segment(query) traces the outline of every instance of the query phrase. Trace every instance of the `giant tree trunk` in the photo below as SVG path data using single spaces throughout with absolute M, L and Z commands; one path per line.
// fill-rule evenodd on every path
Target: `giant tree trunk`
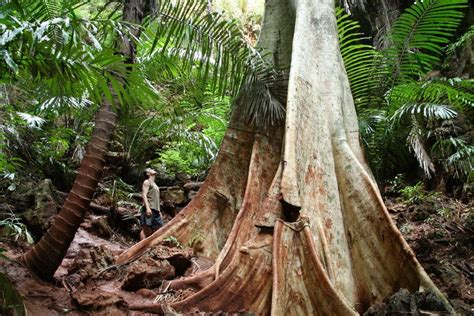
M 53 223 L 41 240 L 36 244 L 23 256 L 23 260 L 29 268 L 42 278 L 46 280 L 51 279 L 62 261 L 88 209 L 102 172 L 105 162 L 106 154 L 110 145 L 117 123 L 117 116 L 112 110 L 111 105 L 104 101 L 104 104 L 96 115 L 93 135 L 87 147 L 85 156 L 78 171 L 72 188 L 64 204 L 59 213 L 55 218 Z M 125 0 L 122 20 L 133 23 L 140 24 L 145 16 L 151 13 L 155 0 Z M 121 54 L 127 58 L 126 63 L 133 63 L 135 55 L 134 43 L 125 36 L 122 36 L 117 49 Z M 132 36 L 139 37 L 139 28 L 131 30 Z M 115 92 L 111 89 L 111 94 L 115 96 Z
M 227 312 L 252 311 L 258 314 L 287 315 L 349 315 L 363 312 L 371 305 L 384 299 L 401 288 L 432 290 L 444 300 L 447 309 L 452 309 L 421 267 L 413 253 L 391 220 L 365 161 L 359 141 L 357 119 L 348 81 L 339 52 L 333 0 L 267 0 L 261 38 L 258 45 L 271 51 L 275 65 L 290 65 L 286 114 L 286 121 L 267 130 L 246 126 L 242 120 L 242 112 L 245 108 L 245 97 L 238 100 L 218 158 L 200 192 L 185 210 L 153 235 L 130 248 L 117 258 L 117 263 L 124 263 L 140 256 L 145 250 L 172 235 L 183 244 L 199 244 L 202 253 L 215 259 L 214 266 L 198 275 L 170 282 L 169 289 L 192 287 L 196 292 L 182 301 L 171 304 L 172 308 L 180 312 L 204 311 L 209 312 Z M 133 308 L 158 312 L 165 308 L 159 305 L 134 306 Z

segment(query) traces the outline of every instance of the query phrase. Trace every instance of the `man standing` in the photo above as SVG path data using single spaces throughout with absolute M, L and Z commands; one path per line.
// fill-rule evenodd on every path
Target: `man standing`
M 145 172 L 145 180 L 142 187 L 142 198 L 144 204 L 141 209 L 141 215 L 140 220 L 142 227 L 140 234 L 140 239 L 142 240 L 149 236 L 163 225 L 160 209 L 160 192 L 158 187 L 155 182 L 155 177 L 157 173 L 154 169 L 150 168 L 146 168 L 144 174 Z

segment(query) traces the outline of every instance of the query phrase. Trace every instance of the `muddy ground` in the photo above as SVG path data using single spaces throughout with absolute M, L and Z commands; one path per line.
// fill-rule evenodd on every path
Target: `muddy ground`
M 203 270 L 212 265 L 212 261 L 207 258 L 196 256 L 193 250 L 170 239 L 150 250 L 139 259 L 125 266 L 115 266 L 112 258 L 136 242 L 139 228 L 135 217 L 137 210 L 133 204 L 122 204 L 118 220 L 116 211 L 110 209 L 110 201 L 99 197 L 95 202 L 98 206 L 89 214 L 79 230 L 62 264 L 56 273 L 53 282 L 44 282 L 32 275 L 18 262 L 0 259 L 0 272 L 6 276 L 21 295 L 29 315 L 147 315 L 138 311 L 131 310 L 135 306 L 157 302 L 172 302 L 190 295 L 192 291 L 185 291 L 162 294 L 166 281 L 184 277 Z M 474 217 L 472 205 L 467 205 L 453 199 L 437 196 L 426 200 L 408 204 L 393 198 L 386 201 L 393 218 L 430 276 L 442 291 L 446 293 L 453 305 L 459 313 L 465 315 L 474 314 Z M 1 238 L 0 247 L 7 250 L 3 254 L 13 259 L 18 257 L 31 246 L 22 239 L 15 241 L 8 238 Z M 408 306 L 419 299 L 415 296 L 409 298 L 402 292 L 386 304 L 381 304 L 371 311 L 371 315 L 393 314 L 390 308 L 394 309 L 392 301 L 407 301 Z M 2 315 L 13 312 L 4 308 Z M 167 221 L 172 215 L 167 215 Z

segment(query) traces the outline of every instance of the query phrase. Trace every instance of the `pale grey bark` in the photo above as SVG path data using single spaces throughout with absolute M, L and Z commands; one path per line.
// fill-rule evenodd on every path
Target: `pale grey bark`
M 443 299 L 447 308 L 452 308 L 426 274 L 390 218 L 361 150 L 356 113 L 339 48 L 333 0 L 268 0 L 260 45 L 273 52 L 272 61 L 280 66 L 289 61 L 290 68 L 285 122 L 265 132 L 233 124 L 239 119 L 234 116 L 245 105 L 237 104 L 229 133 L 235 136 L 233 144 L 225 141 L 223 151 L 200 194 L 180 217 L 121 256 L 118 261 L 125 262 L 147 247 L 174 233 L 183 245 L 196 233 L 203 235 L 210 249 L 207 253 L 217 260 L 209 271 L 190 278 L 176 281 L 169 287 L 175 289 L 190 286 L 199 291 L 182 301 L 172 304 L 173 309 L 185 312 L 194 310 L 236 312 L 244 309 L 259 314 L 286 315 L 350 315 L 364 312 L 371 305 L 388 297 L 402 287 L 413 291 L 431 289 Z M 216 210 L 212 195 L 215 189 L 229 200 L 232 178 L 241 179 L 235 183 L 242 194 L 236 197 L 241 203 L 227 209 Z M 233 222 L 232 228 L 224 224 L 227 240 L 223 246 L 212 244 L 219 229 L 213 222 L 219 220 L 223 223 L 223 211 Z M 237 169 L 235 159 L 244 148 L 248 150 L 240 157 L 248 161 Z M 144 310 L 156 311 L 159 306 L 147 306 Z M 234 156 L 227 156 L 231 147 Z M 242 180 L 243 171 L 248 178 Z

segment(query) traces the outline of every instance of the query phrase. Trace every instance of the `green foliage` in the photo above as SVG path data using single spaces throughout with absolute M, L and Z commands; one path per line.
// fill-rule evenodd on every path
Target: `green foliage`
M 439 157 L 448 157 L 444 159 L 441 159 L 441 163 L 447 172 L 452 173 L 456 178 L 467 179 L 467 183 L 474 181 L 474 146 L 466 143 L 462 138 L 450 137 L 447 138 L 441 138 L 434 143 L 432 150 L 435 155 Z
M 182 247 L 181 243 L 179 242 L 177 238 L 171 235 L 163 239 L 163 241 L 171 244 L 172 246 L 180 248 Z
M 165 169 L 167 174 L 174 175 L 179 172 L 188 174 L 192 174 L 196 173 L 197 164 L 195 164 L 195 168 L 193 168 L 193 162 L 192 157 L 187 157 L 185 152 L 180 152 L 178 143 L 177 146 L 173 148 L 168 148 L 161 152 L 160 155 L 159 162 L 163 165 Z
M 3 315 L 10 315 L 21 316 L 26 315 L 25 307 L 21 296 L 7 277 L 2 273 L 0 273 L 0 312 Z
M 358 22 L 350 21 L 341 9 L 337 10 L 340 45 L 359 117 L 359 126 L 372 168 L 379 181 L 384 181 L 392 172 L 397 173 L 402 171 L 404 166 L 410 165 L 410 152 L 428 177 L 439 171 L 446 170 L 454 177 L 466 179 L 472 169 L 472 145 L 466 143 L 466 133 L 471 125 L 474 100 L 473 80 L 457 78 L 438 78 L 438 74 L 433 70 L 441 66 L 443 54 L 452 37 L 463 16 L 462 9 L 466 7 L 467 0 L 428 0 L 416 2 L 400 16 L 387 36 L 388 47 L 378 52 L 372 47 L 362 44 L 365 39 L 359 31 Z M 464 42 L 470 36 L 466 33 L 460 41 Z M 459 123 L 465 126 L 460 128 Z
M 389 35 L 389 39 L 392 43 L 388 49 L 384 51 L 385 59 L 383 62 L 384 67 L 389 75 L 387 83 L 394 85 L 415 79 L 419 79 L 431 70 L 440 65 L 443 48 L 450 40 L 461 20 L 464 15 L 462 11 L 466 6 L 468 2 L 467 0 L 426 0 L 422 1 L 418 1 L 408 8 L 399 18 L 395 23 Z
M 204 90 L 211 90 L 220 95 L 234 95 L 240 91 L 240 98 L 246 98 L 243 103 L 248 105 L 245 111 L 245 115 L 248 120 L 263 127 L 273 124 L 284 118 L 284 105 L 286 98 L 286 82 L 282 71 L 276 69 L 266 61 L 265 52 L 254 48 L 245 40 L 238 22 L 233 19 L 226 19 L 223 14 L 209 10 L 207 1 L 192 1 L 185 0 L 175 2 L 169 1 L 159 2 L 157 10 L 158 23 L 152 23 L 147 30 L 154 32 L 149 37 L 153 39 L 146 52 L 147 56 L 144 61 L 154 59 L 155 54 L 166 55 L 168 61 L 178 58 L 182 61 L 180 67 L 186 71 L 191 71 L 197 74 L 196 82 L 205 84 Z M 166 67 L 170 73 L 176 72 L 175 66 Z
M 455 51 L 457 49 L 463 46 L 474 37 L 474 25 L 471 25 L 467 32 L 462 35 L 458 40 L 453 43 L 449 44 L 446 49 L 446 53 L 451 56 Z
M 3 253 L 7 252 L 6 251 L 6 249 L 2 248 L 0 248 L 0 259 L 2 260 L 11 261 L 11 259 Z
M 228 96 L 222 97 L 206 83 L 199 81 L 200 75 L 193 71 L 188 72 L 182 71 L 180 58 L 174 58 L 172 63 L 165 56 L 166 62 L 173 65 L 173 69 L 167 68 L 171 73 L 163 72 L 162 63 L 157 59 L 145 62 L 144 65 L 147 73 L 160 88 L 160 98 L 152 105 L 143 104 L 133 108 L 129 114 L 121 118 L 120 133 L 127 159 L 135 164 L 142 165 L 149 163 L 160 165 L 165 172 L 171 175 L 184 172 L 194 174 L 199 174 L 208 168 L 209 163 L 213 161 L 226 129 L 230 108 L 231 98 Z
M 270 108 L 270 121 L 282 118 L 282 91 L 273 91 L 274 82 L 279 73 L 266 63 L 264 53 L 255 49 L 244 39 L 238 22 L 208 9 L 207 1 L 157 1 L 153 16 L 148 17 L 142 26 L 121 22 L 121 4 L 109 1 L 92 4 L 80 1 L 42 0 L 20 0 L 11 2 L 0 9 L 0 56 L 1 80 L 6 84 L 10 97 L 2 102 L 10 109 L 9 130 L 13 126 L 14 132 L 7 135 L 10 145 L 3 156 L 8 161 L 20 156 L 24 164 L 30 164 L 41 170 L 61 169 L 67 174 L 76 166 L 90 135 L 90 119 L 100 104 L 108 101 L 118 109 L 120 124 L 118 136 L 119 144 L 112 148 L 124 156 L 125 165 L 143 164 L 156 158 L 155 151 L 165 147 L 170 151 L 163 154 L 164 164 L 180 171 L 202 172 L 214 158 L 226 127 L 231 96 L 236 94 L 245 79 L 247 89 L 258 97 L 250 99 L 249 117 L 254 119 Z M 116 34 L 129 39 L 136 45 L 136 58 L 132 65 L 117 53 Z M 160 141 L 153 143 L 141 135 L 149 135 Z M 180 165 L 176 159 L 175 150 L 179 151 Z M 262 99 L 266 107 L 256 107 Z
M 438 194 L 437 192 L 426 192 L 423 188 L 423 184 L 421 181 L 412 186 L 406 186 L 399 191 L 404 202 L 411 204 L 420 204 L 428 202 L 434 200 Z
M 398 174 L 392 179 L 388 181 L 388 185 L 389 185 L 388 189 L 388 193 L 395 193 L 399 194 L 400 191 L 406 186 L 406 182 L 405 177 L 403 174 Z
M 193 248 L 195 253 L 199 253 L 200 250 L 202 250 L 203 243 L 204 237 L 200 232 L 196 233 L 195 233 L 188 242 L 187 247 L 192 248 Z
M 67 185 L 64 180 L 72 178 L 72 171 L 83 157 L 85 146 L 89 139 L 93 124 L 91 120 L 99 105 L 105 102 L 124 108 L 134 103 L 151 102 L 158 93 L 143 75 L 138 67 L 128 65 L 122 57 L 116 53 L 115 35 L 131 36 L 130 25 L 112 20 L 99 18 L 86 20 L 80 18 L 74 12 L 84 2 L 23 0 L 11 2 L 0 8 L 0 49 L 2 58 L 0 62 L 1 79 L 5 84 L 5 92 L 0 102 L 5 111 L 5 117 L 0 128 L 7 141 L 1 155 L 8 162 L 7 169 L 11 171 L 14 160 L 20 158 L 19 164 L 28 166 L 25 171 L 59 180 L 61 186 Z M 128 86 L 141 92 L 133 94 L 125 90 L 122 84 L 126 81 Z
M 178 116 L 172 117 L 159 125 L 162 127 L 155 130 L 156 135 L 168 140 L 167 144 L 160 150 L 158 161 L 163 167 L 168 174 L 185 173 L 193 175 L 199 174 L 206 170 L 211 162 L 216 158 L 217 152 L 227 127 L 227 121 L 230 108 L 229 100 L 225 99 L 219 101 L 214 99 L 212 95 L 206 95 L 203 100 L 204 102 L 201 107 L 196 107 L 185 101 L 174 107 L 174 111 L 184 111 Z
M 201 75 L 198 81 L 205 82 L 209 81 L 211 90 L 217 89 L 219 94 L 224 94 L 226 88 L 231 88 L 231 94 L 236 94 L 245 77 L 252 74 L 258 78 L 262 72 L 273 71 L 272 67 L 266 64 L 259 51 L 254 49 L 244 40 L 242 32 L 236 20 L 226 19 L 224 15 L 209 10 L 207 1 L 184 1 L 166 1 L 158 2 L 156 10 L 157 23 L 152 23 L 149 31 L 154 31 L 153 39 L 150 47 L 151 57 L 158 52 L 172 56 L 179 56 L 183 62 L 182 66 L 187 69 L 191 67 Z
M 0 64 L 0 68 L 5 75 L 1 79 L 11 81 L 22 77 L 29 80 L 30 89 L 37 85 L 49 93 L 41 107 L 54 108 L 73 103 L 75 99 L 87 96 L 95 103 L 101 103 L 104 98 L 114 105 L 117 99 L 123 102 L 130 101 L 130 97 L 123 89 L 117 78 L 125 77 L 134 84 L 143 89 L 144 95 L 150 90 L 149 86 L 140 83 L 127 67 L 121 57 L 115 53 L 115 48 L 111 45 L 101 45 L 100 40 L 109 36 L 108 32 L 116 30 L 127 34 L 127 27 L 114 21 L 98 21 L 84 22 L 72 16 L 42 21 L 19 20 L 20 17 L 5 19 L 6 23 L 2 25 L 3 33 L 0 37 L 1 51 L 4 63 Z M 110 86 L 118 98 L 111 97 Z M 62 37 L 53 36 L 60 29 Z M 99 34 L 99 29 L 104 31 Z
M 0 125 L 0 176 L 7 177 L 11 174 L 13 174 L 15 170 L 15 165 L 9 160 L 7 155 L 5 151 L 6 146 L 5 141 L 6 143 L 6 138 L 2 128 Z
M 369 92 L 374 88 L 370 85 L 375 82 L 371 80 L 371 73 L 373 66 L 373 62 L 376 57 L 376 52 L 372 46 L 361 43 L 367 39 L 360 31 L 360 26 L 358 22 L 351 20 L 349 15 L 341 8 L 336 8 L 336 14 L 338 29 L 338 34 L 341 54 L 344 61 L 347 74 L 350 84 L 352 95 L 355 101 L 359 107 L 368 103 L 370 95 Z
M 196 154 L 194 146 L 192 144 L 180 143 L 176 143 L 164 148 L 159 154 L 158 162 L 161 167 L 163 167 L 159 169 L 164 169 L 165 173 L 171 176 L 175 176 L 176 174 L 181 173 L 192 175 L 196 175 L 198 174 L 207 168 L 208 164 L 206 161 L 199 161 L 199 153 Z
M 16 216 L 13 212 L 9 212 L 11 213 L 4 219 L 0 221 L 0 226 L 3 235 L 9 237 L 13 237 L 15 241 L 19 238 L 23 238 L 29 243 L 34 243 L 34 240 L 32 236 L 29 232 L 27 228 Z
M 102 189 L 104 193 L 105 192 L 108 199 L 115 207 L 120 201 L 127 200 L 129 196 L 130 192 L 134 192 L 134 188 L 130 185 L 124 182 L 120 177 L 116 177 L 110 182 L 106 183 Z
M 15 106 L 9 105 L 5 107 L 4 124 L 0 125 L 0 132 L 6 140 L 2 152 L 7 164 L 2 171 L 4 177 L 17 171 L 24 173 L 30 172 L 39 177 L 46 177 L 54 179 L 61 179 L 60 184 L 62 185 L 73 177 L 73 171 L 77 166 L 85 151 L 85 146 L 88 141 L 93 126 L 90 122 L 93 114 L 93 107 L 87 110 L 71 108 L 63 111 L 58 117 L 55 113 L 39 112 L 37 116 L 26 112 L 34 113 L 29 103 L 24 104 L 20 99 L 9 98 Z M 14 107 L 25 112 L 14 111 Z

